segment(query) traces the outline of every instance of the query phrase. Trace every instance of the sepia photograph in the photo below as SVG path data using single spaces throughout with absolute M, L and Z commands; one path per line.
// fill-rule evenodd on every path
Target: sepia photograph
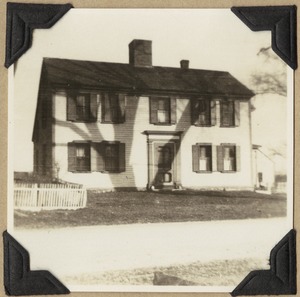
M 8 231 L 30 254 L 30 268 L 48 270 L 71 291 L 202 292 L 231 292 L 251 271 L 270 269 L 270 251 L 293 227 L 293 71 L 271 48 L 271 31 L 252 32 L 230 9 L 71 9 L 51 29 L 34 29 L 32 46 L 9 70 L 9 159 Z

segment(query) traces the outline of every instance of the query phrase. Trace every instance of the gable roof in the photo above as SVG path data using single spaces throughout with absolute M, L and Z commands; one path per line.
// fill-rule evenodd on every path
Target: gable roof
M 92 89 L 140 93 L 159 93 L 201 95 L 237 96 L 249 99 L 255 94 L 236 79 L 228 72 L 207 70 L 187 69 L 154 66 L 148 67 L 135 67 L 129 64 L 100 62 L 85 61 L 53 58 L 44 58 L 41 81 L 45 80 L 55 87 Z

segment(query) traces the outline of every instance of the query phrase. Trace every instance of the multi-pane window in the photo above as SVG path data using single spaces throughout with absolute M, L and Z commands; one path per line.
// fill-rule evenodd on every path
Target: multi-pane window
M 223 146 L 223 171 L 235 171 L 236 169 L 236 157 L 235 146 Z
M 216 116 L 215 109 L 215 101 L 209 99 L 205 99 L 201 98 L 203 99 L 194 99 L 191 101 L 191 105 L 192 123 L 193 124 L 197 126 L 208 126 L 215 125 Z
M 80 121 L 86 121 L 90 119 L 90 94 L 81 94 L 76 96 L 76 110 L 77 120 Z
M 239 165 L 240 159 L 240 148 L 234 144 L 223 144 L 217 147 L 218 168 L 218 171 L 225 172 L 232 172 L 239 171 L 240 163 Z
M 102 122 L 107 123 L 123 123 L 125 120 L 125 96 L 120 94 L 104 94 L 102 97 Z
M 236 102 L 232 100 L 222 100 L 220 101 L 221 113 L 221 126 L 226 127 L 232 127 L 236 125 L 237 121 L 236 116 L 235 109 L 238 105 L 238 102 L 234 103 Z
M 150 100 L 150 123 L 160 125 L 176 124 L 176 98 L 164 97 L 151 97 Z
M 125 144 L 116 141 L 114 142 L 107 142 L 103 141 L 98 143 L 92 142 L 74 142 L 68 143 L 68 170 L 72 172 L 89 172 L 93 171 L 104 172 L 110 172 L 114 173 L 121 172 L 125 171 Z
M 105 171 L 112 172 L 117 172 L 119 169 L 119 145 L 117 144 L 106 144 L 105 147 Z
M 79 93 L 72 93 L 68 94 L 67 101 L 67 120 L 69 121 L 88 122 L 95 122 L 97 119 L 97 111 L 98 107 L 97 98 L 97 94 L 87 93 L 81 93 L 77 92 Z
M 170 98 L 158 98 L 157 103 L 157 117 L 158 123 L 170 123 Z
M 212 170 L 212 145 L 210 144 L 197 144 L 192 146 L 193 160 L 193 171 L 196 172 L 211 172 Z
M 76 143 L 74 146 L 74 157 L 73 159 L 75 171 L 82 172 L 90 171 L 91 167 L 90 156 L 90 144 L 88 143 Z
M 200 145 L 199 148 L 199 170 L 202 171 L 210 171 L 212 170 L 212 166 L 211 161 L 212 161 L 211 156 L 211 146 L 209 145 Z
M 192 146 L 192 151 L 193 171 L 199 173 L 204 172 L 202 173 L 208 172 L 217 171 L 225 173 L 228 172 L 235 172 L 240 171 L 240 147 L 234 144 L 222 144 L 218 146 L 213 145 L 205 143 L 199 143 Z
M 71 92 L 68 94 L 67 107 L 67 121 L 90 122 L 95 122 L 98 120 L 104 123 L 123 123 L 125 120 L 125 94 L 120 94 L 106 93 L 101 95 L 101 97 L 99 93 L 91 93 Z M 101 118 L 100 115 L 100 105 L 101 107 Z

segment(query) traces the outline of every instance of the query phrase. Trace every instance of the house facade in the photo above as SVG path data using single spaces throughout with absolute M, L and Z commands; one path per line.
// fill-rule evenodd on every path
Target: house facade
M 43 62 L 33 135 L 34 149 L 34 170 L 37 175 L 68 182 L 83 184 L 88 187 L 101 189 L 124 188 L 151 189 L 158 188 L 233 189 L 253 189 L 252 167 L 251 118 L 250 99 L 254 94 L 227 72 L 190 69 L 188 60 L 182 60 L 178 68 L 152 66 L 152 42 L 145 40 L 133 40 L 129 45 L 129 64 L 98 62 L 45 58 Z

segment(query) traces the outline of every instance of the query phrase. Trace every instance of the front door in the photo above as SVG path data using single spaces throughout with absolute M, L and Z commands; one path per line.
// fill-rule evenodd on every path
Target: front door
M 173 143 L 155 143 L 154 148 L 154 171 L 155 175 L 154 178 L 155 187 L 160 188 L 162 188 L 168 186 L 173 186 L 174 182 L 174 166 L 175 148 L 174 150 L 175 144 Z

